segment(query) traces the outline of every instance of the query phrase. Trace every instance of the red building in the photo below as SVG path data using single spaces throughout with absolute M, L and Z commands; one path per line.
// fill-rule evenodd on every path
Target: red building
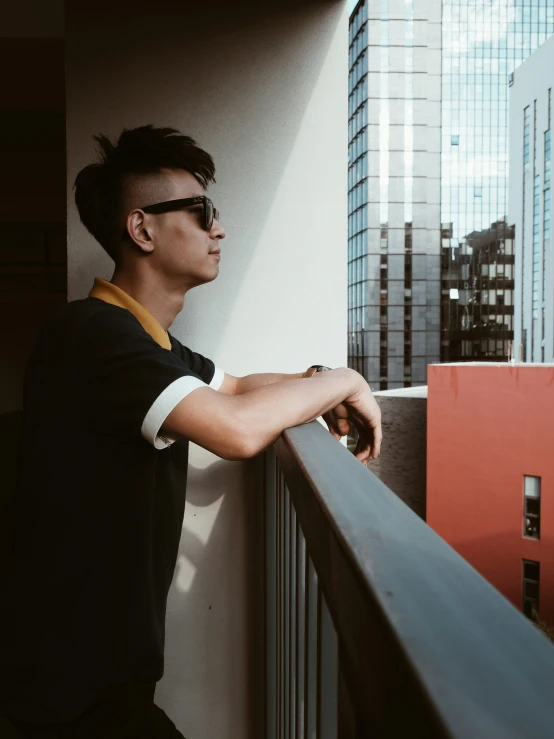
M 462 363 L 429 366 L 428 374 L 427 523 L 516 606 L 530 616 L 535 608 L 542 619 L 554 625 L 554 365 Z

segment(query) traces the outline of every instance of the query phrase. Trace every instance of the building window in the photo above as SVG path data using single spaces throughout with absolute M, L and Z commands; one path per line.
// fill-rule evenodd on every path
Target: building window
M 523 523 L 523 532 L 524 536 L 529 538 L 540 539 L 540 506 L 541 478 L 532 476 L 524 476 L 524 500 Z
M 529 618 L 537 618 L 539 614 L 540 569 L 540 563 L 537 561 L 527 560 L 523 560 L 522 596 L 523 606 L 523 613 Z
M 451 145 L 454 146 L 459 146 L 459 135 L 451 135 Z

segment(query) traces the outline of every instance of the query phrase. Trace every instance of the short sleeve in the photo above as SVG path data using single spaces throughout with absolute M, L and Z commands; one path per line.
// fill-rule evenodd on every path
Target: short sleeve
M 100 434 L 125 439 L 142 437 L 157 449 L 164 449 L 176 440 L 159 434 L 165 419 L 182 399 L 195 389 L 209 384 L 175 353 L 159 346 L 128 311 L 111 309 L 89 319 L 78 339 L 75 354 L 76 363 L 75 381 L 77 385 L 82 421 Z
M 172 347 L 172 351 L 178 356 L 207 384 L 214 390 L 219 390 L 224 380 L 224 371 L 216 366 L 211 360 L 198 353 L 192 351 L 178 340 L 170 334 L 170 339 Z

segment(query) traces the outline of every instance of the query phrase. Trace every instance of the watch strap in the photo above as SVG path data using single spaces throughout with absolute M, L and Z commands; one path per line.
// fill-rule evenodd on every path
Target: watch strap
M 312 376 L 318 372 L 327 371 L 331 370 L 331 368 L 323 365 L 311 365 L 306 371 L 303 376 L 303 378 L 308 378 Z

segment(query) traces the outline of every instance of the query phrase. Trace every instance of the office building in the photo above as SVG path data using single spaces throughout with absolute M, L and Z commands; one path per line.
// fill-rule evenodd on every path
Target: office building
M 474 323 L 467 320 L 465 297 L 458 272 L 481 231 L 488 240 L 506 224 L 508 180 L 508 102 L 510 74 L 554 31 L 554 4 L 549 0 L 361 0 L 350 18 L 349 182 L 349 361 L 377 390 L 425 383 L 427 364 L 454 359 L 472 360 Z M 504 308 L 494 312 L 494 325 L 482 326 L 478 356 L 506 360 L 514 328 L 510 317 L 511 287 L 501 286 Z M 495 247 L 491 242 L 490 254 L 506 248 L 501 235 Z M 496 294 L 486 296 L 498 306 Z
M 535 365 L 488 362 L 444 364 L 429 368 L 427 419 L 427 523 L 494 586 L 530 618 L 534 613 L 550 624 L 554 624 L 554 460 L 552 453 L 551 428 L 554 411 L 554 364 Z
M 442 271 L 449 278 L 442 283 L 448 287 L 444 298 L 448 303 L 449 326 L 447 343 L 443 348 L 442 358 L 446 361 L 501 361 L 507 358 L 513 346 L 514 280 L 514 227 L 507 225 L 505 219 L 492 223 L 489 228 L 470 233 L 462 239 L 457 248 L 449 246 L 450 236 L 444 236 Z
M 427 364 L 439 361 L 440 292 L 440 131 L 441 3 L 435 2 L 380 0 L 362 0 L 353 12 L 350 25 L 349 176 L 349 364 L 364 374 L 374 389 L 389 389 L 425 383 Z
M 530 362 L 552 362 L 554 358 L 554 265 L 552 257 L 553 245 L 550 224 L 552 198 L 551 183 L 551 151 L 552 91 L 554 87 L 554 36 L 537 50 L 514 74 L 510 102 L 510 198 L 509 209 L 510 221 L 515 224 L 516 241 L 515 346 L 521 348 L 523 358 Z

